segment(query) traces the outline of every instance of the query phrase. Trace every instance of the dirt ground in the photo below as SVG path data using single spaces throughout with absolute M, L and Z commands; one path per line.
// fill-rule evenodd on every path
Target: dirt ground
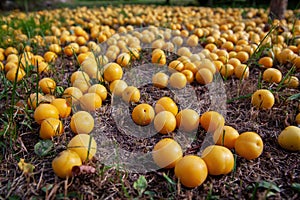
M 92 174 L 82 175 L 66 180 L 59 179 L 52 170 L 51 161 L 60 151 L 64 150 L 67 142 L 72 136 L 68 123 L 69 119 L 65 119 L 65 134 L 57 138 L 53 139 L 54 147 L 50 154 L 44 157 L 38 157 L 34 152 L 34 145 L 39 141 L 37 124 L 32 124 L 32 130 L 25 126 L 20 126 L 16 142 L 11 144 L 5 143 L 12 148 L 6 148 L 0 169 L 0 194 L 2 199 L 67 199 L 124 199 L 137 197 L 143 199 L 221 199 L 299 199 L 299 191 L 292 188 L 292 183 L 300 183 L 299 152 L 289 152 L 281 148 L 276 141 L 281 130 L 288 124 L 294 125 L 294 118 L 299 104 L 298 100 L 286 101 L 287 97 L 300 91 L 293 89 L 282 89 L 275 94 L 276 100 L 275 106 L 270 110 L 258 110 L 253 108 L 249 97 L 236 100 L 233 98 L 254 92 L 257 87 L 258 75 L 263 71 L 253 64 L 250 68 L 250 75 L 249 79 L 242 81 L 232 78 L 223 82 L 227 97 L 226 110 L 226 124 L 235 127 L 239 133 L 246 131 L 255 131 L 261 136 L 264 142 L 264 152 L 259 158 L 249 161 L 236 155 L 236 164 L 235 169 L 232 173 L 222 176 L 208 176 L 207 180 L 199 187 L 192 189 L 185 188 L 177 182 L 173 170 L 160 170 L 143 173 L 135 173 L 131 171 L 122 171 L 118 165 L 107 166 L 102 163 L 103 157 L 108 155 L 103 152 L 98 152 L 97 156 L 87 164 L 96 168 L 96 173 Z M 128 151 L 137 151 L 144 152 L 151 151 L 154 144 L 163 136 L 156 134 L 150 137 L 141 139 L 127 133 L 128 129 L 125 123 L 116 122 L 113 114 L 110 96 L 98 111 L 93 113 L 97 123 L 94 133 L 96 138 L 101 139 L 97 134 L 102 134 L 103 137 L 113 139 L 124 149 Z M 148 83 L 139 88 L 142 94 L 141 102 L 152 104 L 160 97 L 166 95 L 174 98 L 174 94 L 170 89 L 158 90 Z M 208 87 L 192 83 L 190 87 L 194 90 L 198 100 L 197 104 L 200 114 L 210 109 L 212 99 L 208 94 Z M 55 65 L 65 73 L 59 73 L 57 80 L 61 80 L 58 85 L 68 84 L 67 80 L 71 73 L 77 70 L 72 59 L 59 59 Z M 206 134 L 200 126 L 192 142 L 185 150 L 185 154 L 200 154 L 201 146 Z M 34 172 L 29 175 L 22 173 L 16 164 L 21 157 L 35 166 Z M 134 182 L 142 175 L 146 177 L 148 184 L 145 192 L 141 197 L 133 186 Z M 17 122 L 22 123 L 26 115 L 22 114 L 16 114 Z M 278 85 L 263 83 L 263 88 L 270 87 L 275 89 Z M 135 61 L 132 66 L 139 66 L 141 61 Z M 298 71 L 295 75 L 300 79 Z M 129 119 L 123 118 L 125 122 Z M 6 105 L 2 100 L 1 104 Z

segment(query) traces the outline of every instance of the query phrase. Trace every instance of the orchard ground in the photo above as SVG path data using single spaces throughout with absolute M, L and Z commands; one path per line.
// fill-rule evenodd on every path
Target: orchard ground
M 132 6 L 121 7 L 61 9 L 49 11 L 41 11 L 29 14 L 14 12 L 2 17 L 0 34 L 4 57 L 1 62 L 6 65 L 8 55 L 12 52 L 4 51 L 9 47 L 15 47 L 20 55 L 26 46 L 30 46 L 31 50 L 34 54 L 43 56 L 53 43 L 58 43 L 63 52 L 57 52 L 57 59 L 48 62 L 49 68 L 46 73 L 36 73 L 33 65 L 29 67 L 24 78 L 17 83 L 7 81 L 5 69 L 1 71 L 0 112 L 1 116 L 0 143 L 1 148 L 0 183 L 0 197 L 4 199 L 117 199 L 137 198 L 154 199 L 160 198 L 183 199 L 259 199 L 263 198 L 282 199 L 298 199 L 300 195 L 299 190 L 300 179 L 299 152 L 292 152 L 282 149 L 277 142 L 278 135 L 288 125 L 296 125 L 295 118 L 299 111 L 299 86 L 292 88 L 287 87 L 283 80 L 278 83 L 270 83 L 262 78 L 265 69 L 258 60 L 265 55 L 273 58 L 273 68 L 279 69 L 286 80 L 291 75 L 300 78 L 299 68 L 292 58 L 279 53 L 284 49 L 290 49 L 294 58 L 299 56 L 300 44 L 299 37 L 300 33 L 299 10 L 287 11 L 286 19 L 272 24 L 268 20 L 266 10 L 250 8 L 231 9 L 190 7 Z M 122 170 L 122 165 L 106 165 L 101 158 L 108 155 L 99 148 L 97 155 L 85 164 L 96 169 L 95 173 L 82 174 L 65 180 L 57 177 L 52 170 L 51 162 L 62 150 L 66 149 L 67 144 L 74 135 L 70 127 L 70 117 L 63 119 L 64 132 L 61 136 L 55 137 L 41 151 L 36 149 L 41 140 L 38 133 L 40 127 L 33 119 L 33 110 L 27 104 L 28 95 L 39 91 L 38 82 L 43 77 L 53 78 L 58 86 L 54 93 L 55 97 L 61 97 L 64 89 L 71 86 L 70 80 L 71 74 L 80 68 L 78 61 L 79 53 L 73 52 L 69 55 L 63 51 L 72 42 L 81 43 L 74 28 L 80 26 L 86 32 L 88 41 L 94 41 L 99 44 L 118 32 L 120 33 L 132 28 L 148 27 L 149 25 L 176 30 L 182 38 L 197 34 L 196 30 L 201 29 L 203 36 L 199 32 L 197 47 L 209 49 L 205 56 L 212 60 L 218 60 L 226 64 L 227 60 L 217 54 L 217 50 L 248 52 L 249 58 L 245 60 L 241 59 L 249 68 L 249 76 L 246 80 L 237 78 L 233 75 L 229 77 L 223 75 L 222 80 L 226 94 L 226 99 L 218 100 L 226 102 L 225 124 L 234 127 L 240 133 L 247 131 L 257 132 L 263 138 L 264 148 L 261 157 L 249 161 L 235 154 L 235 168 L 230 174 L 219 176 L 209 176 L 201 186 L 191 189 L 182 186 L 175 176 L 173 170 L 162 169 L 141 173 L 137 173 L 132 170 Z M 148 138 L 138 138 L 126 133 L 128 129 L 125 119 L 118 121 L 113 117 L 114 107 L 111 103 L 111 95 L 101 105 L 92 115 L 95 119 L 94 135 L 98 132 L 112 138 L 127 152 L 149 152 L 160 138 L 175 136 L 171 134 L 164 136 L 156 134 Z M 138 88 L 142 94 L 139 103 L 147 102 L 152 106 L 161 96 L 168 96 L 175 99 L 173 91 L 168 88 L 159 90 L 150 84 L 146 83 Z M 251 94 L 261 88 L 271 90 L 275 97 L 275 104 L 270 110 L 258 109 L 251 105 Z M 193 81 L 191 85 L 198 101 L 200 115 L 211 108 L 212 100 L 208 87 Z M 186 148 L 184 154 L 199 154 L 207 133 L 200 125 L 193 140 Z M 125 74 L 138 67 L 151 62 L 151 52 L 144 50 L 140 54 L 143 58 L 131 61 L 132 68 L 123 70 Z M 21 158 L 35 168 L 28 174 L 17 166 Z M 179 57 L 178 52 L 167 54 L 166 64 Z M 67 30 L 72 37 L 66 40 L 61 34 Z M 234 48 L 224 45 L 228 40 L 233 44 Z M 128 109 L 133 110 L 134 103 Z M 208 44 L 213 43 L 217 49 Z M 79 46 L 87 46 L 87 42 Z M 92 30 L 97 26 L 97 32 Z

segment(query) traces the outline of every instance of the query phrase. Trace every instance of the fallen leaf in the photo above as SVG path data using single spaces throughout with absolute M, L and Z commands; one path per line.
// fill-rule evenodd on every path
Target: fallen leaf
M 24 174 L 32 173 L 35 167 L 35 166 L 29 163 L 26 163 L 24 159 L 20 159 L 19 163 L 18 164 L 18 168 L 19 166 L 20 170 L 22 170 Z

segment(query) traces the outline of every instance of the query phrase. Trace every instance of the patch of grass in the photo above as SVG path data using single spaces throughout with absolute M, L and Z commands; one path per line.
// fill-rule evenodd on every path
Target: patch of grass
M 220 198 L 219 195 L 214 195 L 213 192 L 213 186 L 211 183 L 209 191 L 205 199 L 208 200 L 216 200 Z
M 170 195 L 174 197 L 176 196 L 176 182 L 174 182 L 164 171 L 163 174 L 162 173 L 164 179 L 166 180 L 167 184 L 167 188 Z
M 254 51 L 253 54 L 252 54 L 247 62 L 248 65 L 252 64 L 253 62 L 256 63 L 258 59 L 259 59 L 264 51 L 264 50 L 269 49 L 272 47 L 271 44 L 267 43 L 263 43 L 265 42 L 267 38 L 271 37 L 271 34 L 278 28 L 278 24 L 276 27 L 276 25 L 272 25 L 269 31 L 268 32 L 262 39 L 259 43 L 257 47 Z
M 285 85 L 286 79 L 287 81 L 289 77 L 290 78 L 291 75 L 295 73 L 296 69 L 293 65 L 288 71 L 286 74 L 279 83 L 275 91 L 278 92 L 284 87 L 285 87 L 286 83 Z
M 264 189 L 266 190 L 264 198 L 265 199 L 269 198 L 275 195 L 275 193 L 280 193 L 281 189 L 275 184 L 272 182 L 267 181 L 263 180 L 262 181 L 256 182 L 254 186 L 250 186 L 253 190 L 251 199 L 255 199 L 257 198 L 256 196 L 258 189 Z
M 14 18 L 10 19 L 10 21 L 7 21 L 3 19 L 0 19 L 0 44 L 2 48 L 6 48 L 9 46 L 14 46 L 14 47 L 18 46 L 23 47 L 29 44 L 33 47 L 33 52 L 36 52 L 37 48 L 34 40 L 21 40 L 21 42 L 18 38 L 19 34 L 21 33 L 25 34 L 28 38 L 29 39 L 33 38 L 37 35 L 39 35 L 43 37 L 47 35 L 48 35 L 52 25 L 52 21 L 45 16 L 42 16 L 38 19 L 33 16 L 29 16 L 29 17 L 24 19 Z M 22 44 L 21 46 L 19 45 Z M 18 49 L 21 50 L 23 49 Z
M 147 181 L 145 177 L 146 176 L 140 175 L 138 179 L 133 183 L 133 187 L 136 191 L 137 189 L 138 194 L 138 198 L 141 198 L 144 192 L 145 192 L 148 185 Z

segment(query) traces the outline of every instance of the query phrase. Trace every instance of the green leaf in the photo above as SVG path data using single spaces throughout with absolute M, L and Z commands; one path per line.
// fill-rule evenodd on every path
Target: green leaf
M 295 94 L 287 98 L 289 99 L 286 100 L 293 100 L 300 99 L 300 93 L 296 93 L 298 94 Z
M 50 140 L 43 140 L 39 141 L 34 147 L 34 150 L 37 155 L 42 157 L 43 156 L 47 155 L 52 149 L 53 147 L 53 142 Z
M 18 200 L 22 198 L 16 195 L 11 195 L 13 196 L 8 197 L 8 200 Z
M 170 177 L 169 178 L 167 174 L 163 173 L 163 177 L 167 180 L 167 182 L 173 185 L 177 185 L 176 184 Z
M 292 189 L 293 189 L 300 193 L 300 183 L 294 183 L 291 185 Z
M 154 191 L 145 191 L 144 194 L 149 196 L 152 197 L 156 194 Z
M 275 196 L 276 194 L 274 192 L 268 191 L 268 193 L 266 195 L 267 199 L 268 198 L 272 196 Z
M 53 188 L 53 184 L 48 184 L 40 189 L 44 192 L 45 192 L 45 193 Z
M 56 88 L 56 92 L 58 96 L 62 95 L 64 92 L 64 88 L 61 86 L 57 86 Z
M 139 196 L 143 196 L 142 195 L 146 189 L 147 188 L 147 184 L 148 184 L 146 179 L 145 176 L 141 175 L 134 183 L 133 186 L 135 190 L 136 188 L 137 192 L 138 190 Z
M 280 192 L 280 188 L 278 186 L 271 182 L 265 181 L 261 181 L 258 186 L 258 187 L 267 189 L 272 190 L 278 192 Z

